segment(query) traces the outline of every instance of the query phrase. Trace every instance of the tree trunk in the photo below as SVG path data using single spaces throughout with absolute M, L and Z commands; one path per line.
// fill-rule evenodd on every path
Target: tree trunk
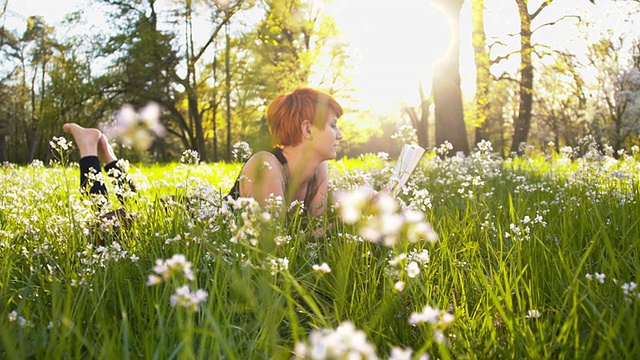
M 217 131 L 217 117 L 219 109 L 219 103 L 217 97 L 218 87 L 214 86 L 211 91 L 212 95 L 211 103 L 212 117 L 212 147 L 213 161 L 218 163 L 218 154 Z M 214 55 L 212 65 L 212 75 L 214 84 L 218 84 L 218 66 L 217 45 L 217 41 L 215 46 L 214 44 Z
M 0 165 L 3 163 L 8 161 L 8 158 L 6 148 L 6 137 L 4 134 L 0 134 Z
M 188 96 L 188 100 L 189 116 L 193 127 L 195 131 L 195 142 L 194 147 L 203 162 L 207 162 L 208 158 L 205 145 L 203 125 L 202 124 L 202 116 L 199 110 L 199 103 L 195 64 L 197 61 L 194 51 L 193 31 L 192 12 L 191 2 L 188 1 L 186 7 L 187 47 L 186 51 L 187 55 L 187 81 L 192 89 L 186 89 Z
M 188 95 L 189 110 L 190 116 L 193 120 L 195 131 L 195 148 L 200 156 L 200 158 L 203 162 L 207 162 L 208 158 L 205 145 L 204 136 L 204 130 L 202 124 L 202 116 L 198 110 L 198 99 L 196 94 Z
M 231 45 L 230 43 L 229 26 L 227 23 L 226 28 L 226 32 L 225 65 L 225 97 L 226 105 L 227 139 L 227 145 L 226 143 L 227 151 L 227 161 L 230 162 L 232 154 L 231 147 L 231 104 L 230 100 L 231 94 L 231 84 L 230 55 L 230 49 Z
M 520 101 L 518 111 L 518 115 L 514 122 L 514 132 L 510 152 L 522 155 L 522 151 L 521 144 L 527 141 L 531 123 L 533 99 L 533 75 L 531 33 L 531 23 L 532 19 L 527 8 L 527 0 L 517 0 L 521 27 L 520 35 L 521 55 L 520 82 L 519 93 Z
M 419 126 L 416 130 L 423 136 L 421 141 L 419 136 L 420 147 L 421 146 L 425 149 L 429 149 L 429 123 L 430 109 L 431 103 L 430 99 L 425 96 L 424 88 L 422 82 L 419 85 L 419 90 L 421 102 L 420 106 L 421 108 L 421 116 Z
M 420 105 L 420 116 L 413 107 L 408 107 L 404 109 L 409 117 L 413 127 L 416 131 L 418 141 L 418 145 L 426 149 L 429 149 L 429 125 L 428 121 L 430 113 L 430 109 L 431 101 L 425 96 L 422 83 L 419 83 L 419 90 L 421 102 Z
M 520 85 L 520 89 L 519 93 L 520 99 L 518 115 L 514 122 L 514 132 L 511 147 L 511 153 L 522 155 L 520 147 L 520 143 L 526 143 L 531 125 L 532 115 L 533 95 L 534 71 L 532 61 L 533 46 L 531 40 L 532 31 L 531 26 L 532 21 L 548 6 L 555 0 L 548 0 L 541 3 L 535 12 L 530 13 L 528 9 L 528 0 L 516 0 L 518 8 L 521 28 L 520 35 L 521 50 Z
M 32 132 L 27 136 L 32 136 L 29 139 L 29 153 L 27 161 L 29 163 L 31 163 L 35 157 L 35 154 L 38 140 L 39 126 L 39 120 L 36 116 L 36 94 L 35 85 L 38 71 L 36 66 L 31 83 L 31 90 L 30 88 L 31 96 L 31 128 Z
M 433 99 L 435 107 L 435 123 L 436 129 L 435 133 L 436 147 L 447 141 L 453 146 L 453 154 L 460 152 L 469 154 L 469 147 L 464 119 L 460 82 L 459 61 L 459 36 L 460 10 L 465 0 L 431 0 L 435 5 L 447 15 L 451 30 L 451 41 L 449 49 L 443 58 L 434 65 L 433 92 Z
M 484 0 L 472 0 L 472 43 L 474 51 L 474 60 L 476 68 L 476 121 L 475 144 L 484 140 L 489 140 L 489 124 L 487 121 L 489 97 L 489 87 L 491 83 L 490 64 L 490 59 L 489 54 L 486 48 L 486 35 L 484 27 Z

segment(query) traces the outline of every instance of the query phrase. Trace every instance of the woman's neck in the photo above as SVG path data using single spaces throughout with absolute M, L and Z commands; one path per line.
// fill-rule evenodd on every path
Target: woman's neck
M 298 186 L 307 182 L 313 175 L 316 169 L 321 162 L 320 160 L 313 156 L 313 153 L 300 144 L 296 146 L 285 146 L 283 149 L 283 153 L 288 163 L 290 181 L 297 184 Z

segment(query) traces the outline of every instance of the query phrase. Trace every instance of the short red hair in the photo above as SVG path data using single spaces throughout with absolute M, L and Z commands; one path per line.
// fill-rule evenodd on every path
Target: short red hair
M 269 105 L 266 112 L 266 117 L 270 132 L 273 138 L 274 145 L 281 146 L 294 146 L 299 144 L 302 140 L 302 135 L 301 125 L 304 120 L 310 120 L 312 124 L 318 128 L 322 128 L 327 118 L 328 111 L 332 112 L 338 118 L 342 116 L 343 110 L 339 103 L 330 95 L 324 92 L 309 88 L 299 88 L 290 93 L 281 95 L 275 98 Z

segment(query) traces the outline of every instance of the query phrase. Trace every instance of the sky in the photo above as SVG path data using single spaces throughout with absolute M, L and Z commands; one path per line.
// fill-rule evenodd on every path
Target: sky
M 431 71 L 433 64 L 446 51 L 450 37 L 446 20 L 437 9 L 431 6 L 429 0 L 334 0 L 325 10 L 334 17 L 350 43 L 349 51 L 353 56 L 353 86 L 358 90 L 353 96 L 362 100 L 355 107 L 372 108 L 380 113 L 399 111 L 400 106 L 407 103 L 414 105 L 419 104 L 418 82 L 422 81 L 426 90 L 430 91 Z M 598 0 L 595 6 L 586 0 L 560 0 L 553 3 L 534 26 L 559 18 L 568 13 L 582 15 L 582 21 L 592 21 L 596 24 L 592 26 L 587 38 L 594 39 L 601 36 L 604 28 L 615 28 L 638 32 L 633 25 L 638 23 L 622 13 L 619 8 L 613 7 L 610 0 Z M 50 24 L 55 25 L 68 13 L 85 4 L 86 0 L 9 0 L 9 10 L 15 19 L 37 14 L 44 16 Z M 534 39 L 556 48 L 582 53 L 586 47 L 584 38 L 576 29 L 576 19 L 569 18 L 551 27 L 543 28 Z M 485 0 L 487 11 L 485 15 L 486 28 L 489 38 L 498 34 L 518 33 L 519 25 L 514 1 L 500 0 Z M 461 14 L 461 71 L 463 92 L 470 95 L 474 90 L 474 73 L 473 54 L 471 46 L 470 1 L 467 0 Z M 517 57 L 504 65 L 504 69 L 516 69 Z M 517 37 L 503 35 L 500 40 L 517 44 Z M 542 0 L 530 0 L 530 6 L 537 6 Z M 103 17 L 99 17 L 89 22 L 101 23 Z M 513 49 L 495 49 L 504 53 Z

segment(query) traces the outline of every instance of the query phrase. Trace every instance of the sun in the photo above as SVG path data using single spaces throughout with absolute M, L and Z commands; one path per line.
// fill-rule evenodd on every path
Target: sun
M 355 106 L 367 108 L 375 108 L 382 111 L 397 108 L 399 103 L 405 102 L 415 104 L 419 102 L 418 82 L 422 81 L 426 91 L 430 89 L 432 66 L 446 51 L 450 41 L 449 26 L 444 15 L 425 0 L 374 1 L 366 0 L 337 0 L 326 10 L 333 16 L 351 44 L 350 49 L 354 58 L 353 84 L 361 101 Z

